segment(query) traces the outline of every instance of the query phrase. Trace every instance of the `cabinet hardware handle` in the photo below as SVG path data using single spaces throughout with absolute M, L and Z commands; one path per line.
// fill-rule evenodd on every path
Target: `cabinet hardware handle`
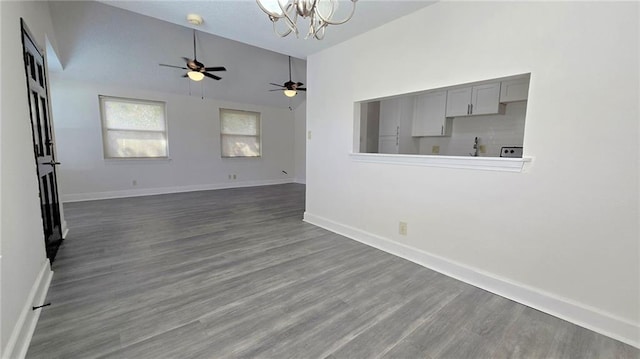
M 441 135 L 443 135 L 443 124 L 441 127 Z
M 473 114 L 473 104 L 470 104 L 470 114 Z
M 51 162 L 45 163 L 50 165 L 53 166 L 62 164 L 60 162 L 56 162 L 52 160 Z
M 469 116 L 470 112 L 470 104 L 468 104 L 467 109 L 467 113 Z
M 397 126 L 396 137 L 396 146 L 399 146 L 399 126 Z

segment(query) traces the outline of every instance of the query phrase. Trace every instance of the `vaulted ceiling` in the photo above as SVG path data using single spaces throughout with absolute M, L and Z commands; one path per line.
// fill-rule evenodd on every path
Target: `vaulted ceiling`
M 293 34 L 285 38 L 280 38 L 274 34 L 272 24 L 265 13 L 260 9 L 255 0 L 176 1 L 136 1 L 102 0 L 104 3 L 180 25 L 187 25 L 186 18 L 187 13 L 197 13 L 205 19 L 199 30 L 237 41 L 266 49 L 304 59 L 309 55 L 363 33 L 374 28 L 434 3 L 436 1 L 418 0 L 360 0 L 356 2 L 356 10 L 353 18 L 343 25 L 328 27 L 325 38 L 321 41 L 310 39 L 305 40 L 306 28 L 300 28 L 300 38 L 296 38 Z M 350 12 L 352 5 L 350 0 L 337 0 L 336 19 L 342 19 Z M 299 20 L 299 24 L 308 26 L 306 20 Z M 326 3 L 330 0 L 320 0 Z
M 50 1 L 57 46 L 57 55 L 62 68 L 52 74 L 54 79 L 87 82 L 196 96 L 201 96 L 236 102 L 279 107 L 296 106 L 305 99 L 303 92 L 291 100 L 279 92 L 269 92 L 273 87 L 269 83 L 283 83 L 288 80 L 288 55 L 294 55 L 292 74 L 293 80 L 306 83 L 306 61 L 300 58 L 347 39 L 390 18 L 381 14 L 393 7 L 402 7 L 403 1 L 360 0 L 355 17 L 345 25 L 329 27 L 325 40 L 286 38 L 279 38 L 273 33 L 270 21 L 254 1 L 123 1 L 106 3 L 93 1 Z M 198 60 L 209 66 L 225 66 L 228 71 L 219 73 L 223 80 L 217 81 L 206 79 L 197 83 L 181 77 L 184 70 L 160 67 L 159 63 L 183 66 L 182 57 L 193 57 L 192 29 L 186 20 L 186 13 L 197 12 L 206 20 L 197 33 Z M 426 6 L 429 2 L 406 2 L 405 10 Z M 371 19 L 364 19 L 369 9 L 374 12 Z M 148 15 L 130 11 L 123 8 L 128 8 Z

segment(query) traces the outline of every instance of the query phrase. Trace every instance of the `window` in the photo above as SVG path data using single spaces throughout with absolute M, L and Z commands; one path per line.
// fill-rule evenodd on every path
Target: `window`
M 100 100 L 103 134 L 104 158 L 168 158 L 165 110 L 165 103 L 163 102 L 100 96 Z
M 224 109 L 220 108 L 220 113 L 221 129 L 220 133 L 221 141 L 221 153 L 222 157 L 261 157 L 260 127 L 260 113 L 247 111 Z

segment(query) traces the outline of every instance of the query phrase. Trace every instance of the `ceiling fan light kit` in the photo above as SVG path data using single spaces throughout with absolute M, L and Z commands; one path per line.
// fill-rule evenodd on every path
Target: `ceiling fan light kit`
M 306 88 L 300 87 L 304 85 L 302 82 L 293 82 L 291 78 L 292 78 L 291 73 L 291 56 L 289 56 L 289 80 L 282 85 L 274 83 L 269 84 L 276 86 L 281 87 L 281 89 L 274 89 L 268 91 L 281 91 L 282 89 L 284 95 L 290 98 L 296 96 L 298 91 L 306 91 Z
M 205 77 L 203 73 L 202 72 L 194 71 L 191 71 L 187 72 L 187 75 L 191 80 L 196 81 L 200 81 Z
M 297 38 L 299 34 L 297 23 L 298 16 L 305 18 L 309 18 L 309 28 L 305 39 L 313 37 L 319 40 L 324 39 L 325 30 L 328 25 L 338 25 L 343 24 L 350 20 L 354 14 L 357 0 L 351 0 L 351 9 L 350 13 L 346 18 L 338 20 L 334 19 L 334 16 L 337 11 L 339 4 L 339 0 L 256 0 L 259 7 L 266 13 L 273 24 L 274 32 L 281 37 L 285 37 L 294 32 Z M 286 25 L 286 29 L 282 32 L 278 31 L 276 24 L 281 19 Z
M 205 77 L 211 78 L 215 80 L 220 80 L 221 77 L 214 75 L 208 72 L 222 71 L 226 71 L 226 67 L 205 67 L 205 65 L 197 60 L 196 45 L 196 34 L 194 28 L 193 33 L 193 42 L 194 56 L 192 60 L 186 57 L 182 58 L 186 62 L 186 66 L 179 66 L 163 64 L 159 64 L 160 66 L 176 68 L 180 69 L 187 70 L 187 73 L 182 77 L 187 77 L 194 81 L 201 81 Z M 192 14 L 188 16 L 198 16 Z

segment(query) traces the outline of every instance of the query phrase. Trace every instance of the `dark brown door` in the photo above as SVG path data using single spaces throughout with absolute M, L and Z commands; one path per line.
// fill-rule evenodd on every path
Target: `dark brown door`
M 34 41 L 24 21 L 21 18 L 22 37 L 29 104 L 33 143 L 39 181 L 40 200 L 47 257 L 53 262 L 62 240 L 58 194 L 57 190 L 56 167 L 59 163 L 55 162 L 54 148 L 49 111 L 49 101 L 47 89 L 47 77 L 43 53 Z

